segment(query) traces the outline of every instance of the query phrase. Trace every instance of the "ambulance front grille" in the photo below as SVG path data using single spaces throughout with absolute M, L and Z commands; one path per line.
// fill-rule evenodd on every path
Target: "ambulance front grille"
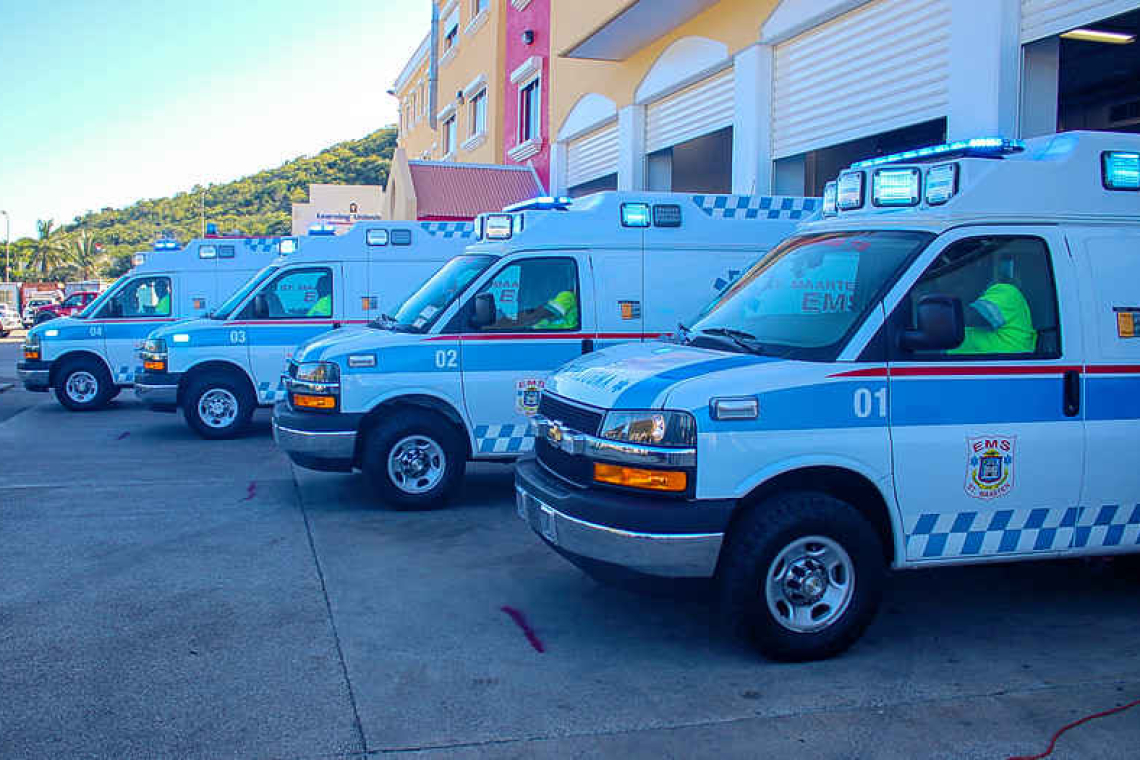
M 535 452 L 538 460 L 543 466 L 556 475 L 570 482 L 580 486 L 589 486 L 592 480 L 592 461 L 583 456 L 570 454 L 552 446 L 545 439 L 537 439 L 535 446 Z
M 570 430 L 593 436 L 597 435 L 600 429 L 603 418 L 603 412 L 569 403 L 544 391 L 541 397 L 537 413 L 549 420 L 558 422 Z

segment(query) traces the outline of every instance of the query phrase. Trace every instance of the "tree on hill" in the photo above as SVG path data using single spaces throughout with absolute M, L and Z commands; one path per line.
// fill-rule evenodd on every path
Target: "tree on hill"
M 57 230 L 53 219 L 36 221 L 38 239 L 34 248 L 31 268 L 44 278 L 67 262 L 67 257 L 64 249 L 56 234 Z

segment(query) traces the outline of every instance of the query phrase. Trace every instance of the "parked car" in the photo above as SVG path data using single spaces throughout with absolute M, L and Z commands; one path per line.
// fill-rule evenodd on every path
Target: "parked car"
M 39 298 L 33 298 L 29 299 L 23 310 L 22 317 L 23 326 L 26 328 L 31 327 L 35 322 L 36 312 L 42 307 L 50 305 L 55 302 L 52 298 L 41 297 Z
M 94 291 L 81 291 L 72 294 L 58 304 L 50 304 L 39 308 L 34 315 L 34 325 L 62 316 L 71 316 L 77 313 L 87 306 L 93 300 L 98 297 L 99 293 Z
M 0 338 L 5 338 L 13 331 L 22 328 L 20 316 L 14 307 L 6 303 L 0 303 Z

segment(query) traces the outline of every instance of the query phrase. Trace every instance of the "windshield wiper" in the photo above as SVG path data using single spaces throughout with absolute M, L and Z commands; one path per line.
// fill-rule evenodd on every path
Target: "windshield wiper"
M 692 330 L 682 322 L 678 322 L 677 327 L 678 331 L 675 339 L 682 344 L 689 344 Z
M 395 318 L 385 313 L 382 313 L 368 323 L 368 326 L 377 329 L 392 329 L 396 322 Z
M 750 353 L 760 354 L 761 355 L 765 353 L 764 347 L 755 336 L 750 333 L 744 331 L 720 327 L 701 329 L 698 334 L 709 335 L 727 338 L 739 348 Z

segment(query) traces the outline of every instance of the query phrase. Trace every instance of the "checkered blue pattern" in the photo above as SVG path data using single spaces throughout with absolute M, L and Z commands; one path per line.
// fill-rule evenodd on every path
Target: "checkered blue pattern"
M 1073 548 L 1129 546 L 1140 546 L 1140 504 L 1130 506 L 1108 505 L 1097 508 L 1089 508 L 1083 509 L 1075 530 Z
M 421 227 L 429 234 L 435 236 L 441 236 L 446 239 L 457 238 L 469 238 L 473 235 L 474 227 L 471 223 L 463 222 L 422 222 Z
M 1082 509 L 1078 507 L 1065 508 L 1001 509 L 985 513 L 974 511 L 942 514 L 934 513 L 921 514 L 912 528 L 908 530 L 906 551 L 908 559 L 932 559 L 1063 550 L 1071 548 Z
M 715 218 L 738 219 L 763 219 L 806 220 L 818 213 L 821 206 L 820 199 L 776 196 L 720 195 L 694 195 L 692 199 L 695 205 L 708 216 Z
M 265 238 L 248 238 L 243 240 L 243 243 L 246 248 L 257 253 L 275 253 L 279 251 L 278 246 L 279 238 L 273 237 L 267 237 Z
M 116 371 L 115 380 L 116 383 L 126 383 L 133 382 L 133 378 L 137 375 L 142 373 L 144 367 L 140 366 L 131 367 L 128 365 L 120 365 Z
M 529 430 L 529 424 L 504 424 L 500 425 L 479 425 L 475 427 L 476 449 L 479 454 L 499 454 L 522 453 L 532 451 L 534 444 L 534 439 Z
M 277 400 L 279 395 L 284 399 L 284 387 L 282 381 L 279 379 L 275 388 L 272 382 L 260 382 L 258 388 L 258 395 L 263 402 L 273 402 Z

